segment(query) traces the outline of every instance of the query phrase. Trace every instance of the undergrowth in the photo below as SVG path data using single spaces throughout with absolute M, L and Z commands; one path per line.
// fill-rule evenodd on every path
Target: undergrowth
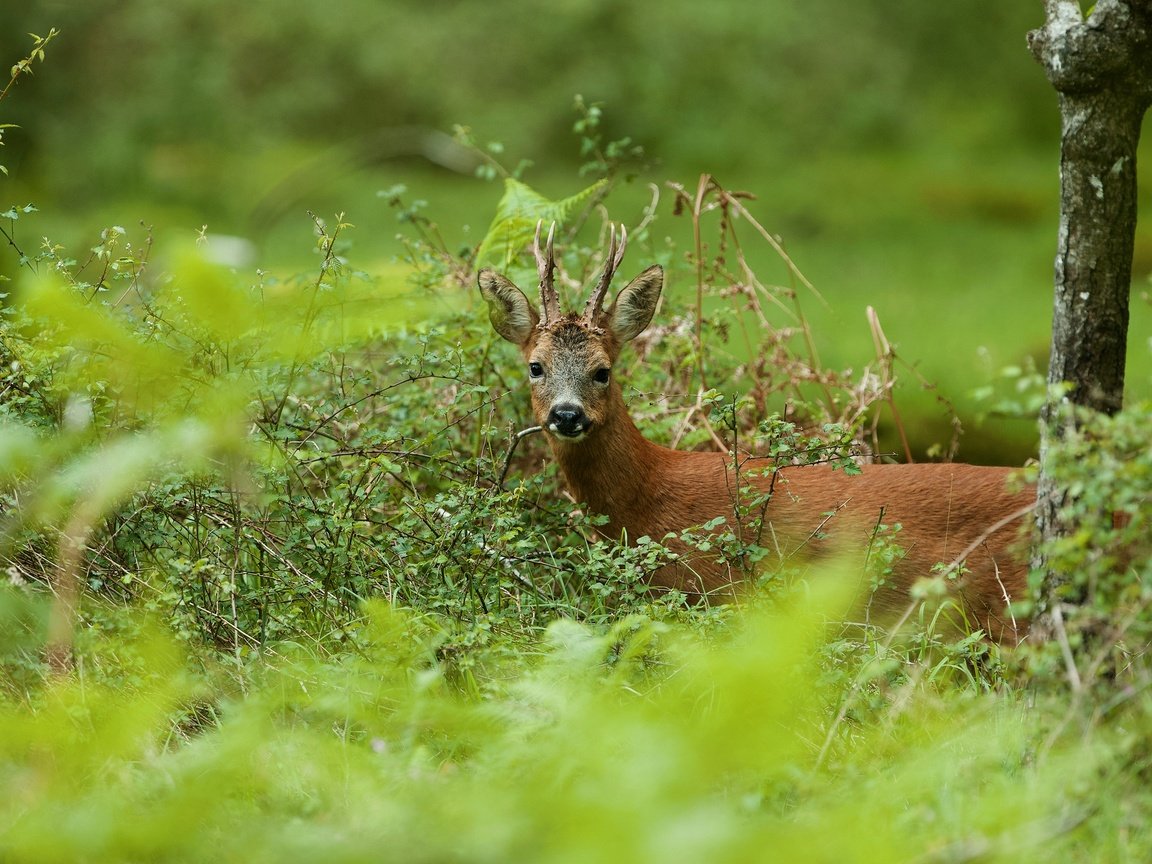
M 114 225 L 80 255 L 52 243 L 21 245 L 35 208 L 14 207 L 2 216 L 17 263 L 0 326 L 0 790 L 0 858 L 7 860 L 573 860 L 1000 861 L 1038 852 L 1074 861 L 1140 859 L 1149 851 L 1147 606 L 1149 594 L 1147 405 L 1090 426 L 1056 455 L 1076 533 L 1053 552 L 1072 579 L 1064 640 L 1014 651 L 940 625 L 949 608 L 926 579 L 899 633 L 845 620 L 859 572 L 765 572 L 757 535 L 708 531 L 696 537 L 758 577 L 757 589 L 739 606 L 692 605 L 682 595 L 649 591 L 646 577 L 669 556 L 656 537 L 626 548 L 599 539 L 597 518 L 566 498 L 538 440 L 514 437 L 530 417 L 522 364 L 491 335 L 472 281 L 480 263 L 531 273 L 525 246 L 540 218 L 561 223 L 558 283 L 571 305 L 599 268 L 612 192 L 640 155 L 631 141 L 602 141 L 599 106 L 581 105 L 576 130 L 589 163 L 572 195 L 549 201 L 487 152 L 481 168 L 505 187 L 488 233 L 475 249 L 449 250 L 428 213 L 396 188 L 381 193 L 408 231 L 403 283 L 358 269 L 350 220 L 312 218 L 317 267 L 300 277 L 218 265 L 210 232 L 193 249 Z M 891 389 L 898 361 L 873 315 L 878 358 L 855 372 L 823 368 L 801 307 L 814 290 L 740 195 L 703 176 L 695 185 L 669 184 L 628 221 L 633 257 L 663 262 L 683 299 L 637 341 L 626 397 L 644 433 L 673 447 L 727 449 L 740 472 L 745 449 L 787 464 L 880 458 L 874 433 L 879 415 L 900 420 Z M 878 526 L 865 576 L 879 588 L 900 538 L 897 526 Z M 745 252 L 755 242 L 776 250 L 788 278 L 783 286 L 758 276 Z M 692 220 L 694 248 L 673 249 L 659 229 L 669 217 Z M 752 514 L 763 504 L 751 487 L 737 505 Z

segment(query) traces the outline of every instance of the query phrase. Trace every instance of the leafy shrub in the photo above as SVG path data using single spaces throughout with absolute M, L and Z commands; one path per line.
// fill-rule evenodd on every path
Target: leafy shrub
M 1100 687 L 1113 710 L 1121 708 L 1152 679 L 1145 648 L 1152 638 L 1147 610 L 1152 598 L 1152 528 L 1148 522 L 1152 497 L 1152 453 L 1148 445 L 1152 424 L 1152 406 L 1145 403 L 1129 406 L 1114 416 L 1081 416 L 1076 424 L 1068 424 L 1063 438 L 1051 446 L 1048 459 L 1053 478 L 1065 495 L 1059 515 L 1066 532 L 1047 547 L 1049 567 L 1059 579 L 1054 639 L 1036 656 L 1036 673 L 1068 682 L 1074 690 Z
M 198 250 L 153 250 L 152 238 L 110 227 L 83 262 L 49 242 L 26 260 L 30 274 L 6 314 L 4 411 L 28 434 L 54 442 L 9 476 L 6 556 L 21 580 L 52 587 L 58 636 L 85 589 L 104 602 L 132 602 L 168 618 L 181 638 L 229 652 L 236 663 L 285 639 L 337 651 L 354 636 L 361 601 L 374 596 L 454 622 L 441 653 L 459 663 L 503 638 L 536 632 L 557 614 L 599 622 L 630 608 L 661 617 L 687 615 L 683 597 L 649 593 L 645 577 L 668 558 L 658 541 L 623 550 L 596 541 L 594 517 L 567 512 L 552 475 L 537 475 L 541 445 L 528 441 L 511 463 L 513 488 L 496 488 L 511 455 L 502 417 L 527 415 L 518 360 L 493 346 L 485 318 L 472 304 L 430 323 L 424 318 L 439 298 L 471 297 L 476 256 L 518 272 L 539 218 L 562 221 L 561 285 L 588 282 L 602 252 L 583 243 L 626 153 L 620 142 L 603 144 L 595 106 L 585 106 L 578 128 L 600 179 L 568 198 L 552 202 L 510 176 L 491 228 L 475 252 L 446 249 L 429 219 L 404 203 L 402 189 L 384 195 L 412 232 L 407 254 L 411 287 L 372 278 L 349 263 L 351 224 L 314 219 L 319 264 L 316 273 L 287 280 L 261 270 L 252 279 L 210 263 L 216 239 L 202 232 Z M 639 350 L 662 360 L 637 366 L 631 380 L 638 419 L 652 434 L 686 446 L 713 446 L 726 435 L 734 449 L 755 435 L 769 437 L 778 460 L 814 461 L 831 438 L 838 453 L 863 444 L 863 420 L 891 377 L 865 371 L 859 380 L 821 368 L 805 340 L 806 324 L 794 290 L 762 284 L 748 264 L 736 223 L 746 219 L 801 284 L 807 281 L 737 197 L 704 177 L 693 196 L 674 186 L 673 199 L 701 234 L 715 211 L 716 257 L 694 259 L 695 304 L 649 332 Z M 764 551 L 734 535 L 723 541 L 729 555 L 751 568 Z M 718 393 L 691 395 L 708 378 L 747 395 L 727 402 Z M 633 236 L 633 247 L 651 247 L 656 201 Z M 732 335 L 734 352 L 703 351 L 704 340 Z M 783 308 L 792 325 L 771 327 L 770 304 Z M 763 325 L 764 343 L 739 323 L 750 315 Z M 713 402 L 732 406 L 721 418 L 704 411 Z M 776 362 L 744 363 L 745 355 L 769 357 Z

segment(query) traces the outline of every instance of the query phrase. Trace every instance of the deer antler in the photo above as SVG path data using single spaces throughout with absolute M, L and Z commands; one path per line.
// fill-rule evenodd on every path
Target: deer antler
M 594 324 L 601 311 L 605 294 L 613 277 L 623 258 L 627 243 L 627 234 L 624 226 L 620 225 L 619 243 L 617 245 L 616 229 L 615 225 L 610 224 L 609 246 L 603 273 L 595 290 L 586 305 L 583 315 L 584 320 L 590 325 Z
M 534 239 L 533 252 L 537 265 L 540 282 L 540 289 L 542 309 L 543 313 L 541 323 L 546 324 L 550 321 L 557 321 L 561 316 L 559 298 L 554 286 L 553 272 L 555 268 L 554 249 L 554 238 L 556 223 L 552 222 L 547 236 L 546 247 L 546 252 L 542 253 L 540 247 L 540 236 L 543 219 L 537 222 Z

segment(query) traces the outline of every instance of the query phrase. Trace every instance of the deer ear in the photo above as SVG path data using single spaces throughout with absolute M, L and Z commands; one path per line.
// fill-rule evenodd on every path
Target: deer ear
M 663 282 L 663 269 L 658 265 L 652 265 L 621 290 L 607 315 L 610 329 L 620 342 L 626 342 L 635 338 L 647 327 L 651 320 L 661 293 Z
M 497 333 L 505 339 L 519 346 L 523 345 L 539 321 L 539 315 L 527 298 L 511 281 L 487 267 L 479 272 L 478 279 L 479 288 L 488 306 L 491 324 Z

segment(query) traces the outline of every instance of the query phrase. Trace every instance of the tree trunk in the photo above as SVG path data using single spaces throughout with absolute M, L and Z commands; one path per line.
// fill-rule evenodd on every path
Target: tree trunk
M 1152 0 L 1100 0 L 1086 20 L 1076 0 L 1045 0 L 1046 24 L 1029 34 L 1029 47 L 1058 93 L 1061 116 L 1061 202 L 1055 282 L 1052 350 L 1048 373 L 1051 396 L 1043 413 L 1037 512 L 1038 540 L 1032 559 L 1033 568 L 1046 572 L 1035 629 L 1041 639 L 1053 632 L 1055 591 L 1064 580 L 1048 568 L 1043 544 L 1061 534 L 1060 510 L 1065 496 L 1046 471 L 1047 448 L 1077 421 L 1069 409 L 1076 405 L 1112 415 L 1122 407 L 1133 246 L 1136 223 L 1136 156 L 1142 118 L 1152 100 Z

